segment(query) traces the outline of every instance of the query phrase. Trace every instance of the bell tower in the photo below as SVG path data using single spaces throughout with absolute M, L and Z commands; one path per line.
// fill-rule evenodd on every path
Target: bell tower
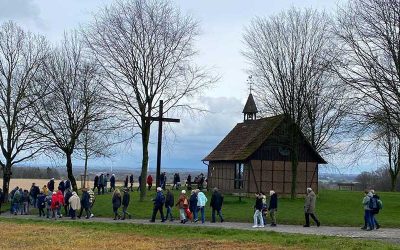
M 247 100 L 244 108 L 242 112 L 244 115 L 244 121 L 255 120 L 256 120 L 256 115 L 258 112 L 253 96 L 251 92 L 252 92 L 252 76 L 249 76 L 248 80 L 247 80 L 249 85 L 250 93 Z

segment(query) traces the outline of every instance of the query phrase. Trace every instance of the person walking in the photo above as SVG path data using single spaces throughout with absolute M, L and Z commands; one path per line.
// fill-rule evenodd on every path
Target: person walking
M 200 211 L 201 217 L 201 221 L 203 225 L 205 222 L 205 206 L 208 200 L 204 193 L 198 189 L 196 190 L 198 202 L 197 203 L 198 211 Z
M 161 217 L 161 222 L 165 222 L 165 220 L 163 212 L 163 206 L 165 202 L 165 198 L 162 192 L 162 188 L 157 186 L 156 193 L 157 191 L 156 196 L 153 200 L 154 204 L 152 216 L 150 222 L 155 222 L 156 215 L 159 210 Z
M 29 212 L 30 204 L 30 196 L 28 190 L 24 190 L 23 193 L 23 198 L 22 196 L 23 204 L 23 209 L 21 211 L 21 215 L 24 214 L 24 215 L 28 215 L 30 211 Z
M 51 208 L 52 200 L 52 195 L 53 193 L 49 190 L 46 197 L 45 196 L 46 210 L 46 218 L 49 219 L 50 219 Z
M 115 189 L 115 185 L 116 179 L 115 181 L 115 176 L 113 173 L 112 176 L 110 178 L 110 192 L 114 191 Z
M 304 208 L 305 214 L 305 225 L 302 226 L 305 227 L 310 227 L 309 217 L 311 216 L 311 217 L 317 225 L 318 228 L 320 226 L 320 222 L 315 215 L 315 208 L 316 200 L 316 196 L 311 187 L 307 188 L 307 195 L 306 195 Z
M 105 185 L 104 179 L 104 175 L 102 172 L 100 176 L 99 176 L 98 191 L 98 195 L 99 195 L 101 194 L 99 193 L 104 194 L 104 183 Z
M 271 224 L 269 225 L 273 227 L 276 226 L 276 218 L 277 206 L 278 202 L 277 199 L 277 195 L 274 190 L 270 190 L 270 199 L 268 209 L 269 214 L 271 219 Z
M 220 218 L 221 223 L 224 222 L 223 216 L 222 213 L 223 197 L 221 193 L 219 192 L 218 188 L 214 187 L 213 192 L 211 199 L 210 205 L 212 209 L 212 218 L 211 222 L 213 223 L 217 222 L 216 221 L 215 213 L 218 212 L 217 213 Z
M 123 188 L 124 195 L 123 193 L 122 203 L 123 209 L 122 207 L 123 215 L 122 220 L 125 220 L 127 214 L 128 216 L 128 218 L 131 219 L 131 214 L 128 212 L 127 211 L 130 201 L 130 197 L 129 190 L 125 188 L 124 190 Z
M 104 174 L 104 189 L 107 194 L 108 191 L 108 185 L 109 179 L 109 175 L 108 172 L 105 176 Z
M 65 191 L 64 198 L 64 206 L 65 216 L 69 216 L 70 208 L 69 200 L 72 195 L 72 193 L 70 189 L 66 189 Z
M 37 209 L 37 196 L 39 195 L 40 191 L 39 187 L 34 183 L 33 182 L 29 193 L 32 203 L 31 203 L 35 209 L 36 207 Z
M 119 189 L 116 189 L 113 194 L 112 199 L 113 210 L 114 216 L 114 220 L 121 219 L 121 217 L 118 212 L 118 210 L 122 203 L 121 193 L 120 193 Z
M 124 188 L 128 188 L 128 184 L 129 176 L 127 175 L 124 182 Z
M 178 202 L 176 204 L 177 207 L 178 205 L 180 217 L 181 223 L 185 224 L 187 221 L 186 215 L 184 210 L 188 208 L 188 201 L 186 195 L 186 191 L 184 190 L 182 190 L 180 195 L 179 198 Z
M 172 220 L 173 222 L 172 208 L 174 205 L 174 197 L 172 192 L 168 189 L 167 190 L 165 203 L 165 207 L 167 211 L 166 214 L 166 218 L 165 218 L 167 221 L 169 217 L 171 222 Z
M 44 191 L 40 191 L 39 195 L 37 197 L 37 205 L 39 212 L 39 217 L 45 216 L 44 208 L 46 207 L 46 200 L 45 202 L 46 197 L 44 193 L 42 192 Z
M 78 218 L 82 218 L 80 217 L 82 216 L 84 209 L 86 213 L 86 219 L 89 219 L 91 214 L 89 213 L 90 205 L 90 196 L 88 190 L 89 189 L 83 188 L 82 190 L 82 194 L 80 202 L 81 204 L 80 214 L 79 214 Z M 92 191 L 93 193 L 93 190 Z
M 98 191 L 99 193 L 98 185 L 99 187 L 99 177 L 96 173 L 95 179 L 94 177 L 93 190 L 94 192 L 97 187 Z
M 197 205 L 198 199 L 197 195 L 196 190 L 192 190 L 191 193 L 191 195 L 189 201 L 189 209 L 190 211 L 193 215 L 192 222 L 197 222 L 198 220 L 198 212 Z
M 130 190 L 132 193 L 133 189 L 134 177 L 132 173 L 129 178 L 130 186 Z
M 76 211 L 80 209 L 81 209 L 81 204 L 80 199 L 76 192 L 72 192 L 71 196 L 68 200 L 68 202 L 70 206 L 69 214 L 72 220 L 75 220 L 76 218 Z
M 254 208 L 255 210 L 253 218 L 254 218 L 254 225 L 251 227 L 255 228 L 260 227 L 264 227 L 264 223 L 262 215 L 263 204 L 262 201 L 262 195 L 261 193 L 257 193 L 255 194 L 256 198 L 256 202 Z
M 374 225 L 372 213 L 372 209 L 370 209 L 370 201 L 373 196 L 373 195 L 369 190 L 365 190 L 365 195 L 363 199 L 362 204 L 364 208 L 364 227 L 361 228 L 361 229 L 369 231 L 374 229 Z
M 152 186 L 153 180 L 152 176 L 150 175 L 148 175 L 147 180 L 148 190 L 150 191 Z
M 371 210 L 372 208 L 372 220 L 374 224 L 374 229 L 378 229 L 381 227 L 376 218 L 376 216 L 382 208 L 382 201 L 381 201 L 379 196 L 375 193 L 375 189 L 374 191 L 373 189 L 369 191 L 373 194 L 373 195 L 370 201 L 370 202 L 369 206 Z
M 89 197 L 89 207 L 88 211 L 90 212 L 90 218 L 94 217 L 94 214 L 92 213 L 92 209 L 96 200 L 95 194 L 89 187 L 88 191 Z

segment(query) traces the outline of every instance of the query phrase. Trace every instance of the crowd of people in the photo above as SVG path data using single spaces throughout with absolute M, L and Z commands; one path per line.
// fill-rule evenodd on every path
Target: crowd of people
M 15 215 L 29 215 L 31 206 L 39 210 L 39 217 L 43 217 L 57 219 L 63 216 L 62 210 L 64 207 L 64 215 L 73 219 L 80 218 L 85 211 L 85 219 L 93 218 L 92 208 L 96 199 L 94 191 L 97 187 L 98 194 L 104 194 L 104 190 L 108 190 L 107 183 L 111 182 L 109 192 L 113 192 L 111 202 L 114 216 L 114 220 L 132 219 L 132 215 L 127 211 L 130 203 L 130 191 L 133 191 L 133 175 L 127 176 L 122 191 L 115 187 L 115 177 L 114 173 L 109 179 L 109 174 L 96 175 L 94 181 L 95 187 L 82 189 L 81 198 L 71 187 L 70 180 L 61 180 L 56 190 L 54 177 L 40 189 L 34 182 L 29 191 L 16 187 L 9 193 L 10 212 Z M 158 213 L 162 222 L 175 220 L 172 211 L 175 206 L 179 210 L 179 221 L 184 224 L 188 222 L 196 223 L 200 221 L 205 224 L 205 216 L 208 200 L 202 189 L 190 190 L 190 196 L 185 190 L 181 190 L 180 194 L 175 203 L 173 191 L 165 188 L 166 177 L 165 172 L 160 186 L 156 190 L 156 194 L 153 200 L 153 209 L 150 222 L 154 222 Z M 277 224 L 276 215 L 278 207 L 278 195 L 273 189 L 269 191 L 269 200 L 263 192 L 256 193 L 253 218 L 254 222 L 253 228 L 264 227 L 269 223 L 274 228 Z M 362 203 L 364 210 L 364 226 L 360 228 L 368 231 L 381 228 L 376 216 L 382 208 L 382 202 L 374 190 L 366 190 Z M 305 223 L 303 227 L 310 227 L 310 216 L 318 228 L 320 226 L 320 222 L 315 214 L 316 196 L 312 188 L 307 188 L 304 206 Z M 209 204 L 212 210 L 211 222 L 216 222 L 216 216 L 219 216 L 220 221 L 224 222 L 222 211 L 224 197 L 218 189 L 214 187 Z M 175 172 L 172 189 L 178 189 L 180 184 L 180 175 Z M 152 176 L 148 175 L 146 182 L 150 191 L 152 186 Z M 0 201 L 4 196 L 0 188 Z M 167 211 L 164 217 L 164 207 Z M 122 206 L 122 213 L 118 212 Z

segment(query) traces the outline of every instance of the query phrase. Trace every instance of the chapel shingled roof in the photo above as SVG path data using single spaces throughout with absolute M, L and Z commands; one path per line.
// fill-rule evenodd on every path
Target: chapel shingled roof
M 272 133 L 285 119 L 285 115 L 278 115 L 270 117 L 254 120 L 250 120 L 237 124 L 209 155 L 208 154 L 202 161 L 243 161 L 250 157 L 268 138 Z M 311 150 L 313 150 L 320 163 L 326 163 L 326 161 L 314 150 L 309 142 L 305 139 L 303 134 L 300 132 L 302 137 L 303 137 Z
M 203 161 L 233 160 L 238 161 L 247 159 L 251 154 L 257 150 L 273 131 L 284 119 L 284 115 L 276 115 L 278 116 L 269 117 L 256 120 L 246 121 L 242 123 L 238 123 L 210 154 L 203 159 Z

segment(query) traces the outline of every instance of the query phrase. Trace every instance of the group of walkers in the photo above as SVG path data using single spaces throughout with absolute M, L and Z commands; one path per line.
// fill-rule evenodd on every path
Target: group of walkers
M 40 189 L 34 182 L 29 191 L 18 187 L 14 188 L 9 194 L 10 208 L 10 212 L 15 215 L 19 214 L 24 215 L 29 214 L 31 205 L 39 210 L 39 217 L 53 218 L 56 219 L 62 217 L 62 208 L 64 208 L 64 214 L 72 219 L 80 218 L 85 210 L 87 220 L 94 216 L 92 209 L 95 202 L 94 188 L 83 188 L 81 197 L 78 196 L 77 192 L 73 191 L 69 180 L 61 180 L 56 191 L 54 177 L 49 182 Z M 207 206 L 208 200 L 205 194 L 199 189 L 191 190 L 190 196 L 186 196 L 186 190 L 181 190 L 179 197 L 175 204 L 173 192 L 167 188 L 165 195 L 162 186 L 156 188 L 156 195 L 152 201 L 154 204 L 150 222 L 155 222 L 157 213 L 160 213 L 161 223 L 167 220 L 174 221 L 174 217 L 172 211 L 175 206 L 179 209 L 180 222 L 184 224 L 189 221 L 195 223 L 200 221 L 205 224 L 205 211 Z M 274 190 L 270 190 L 268 200 L 264 193 L 260 192 L 255 195 L 254 216 L 253 214 L 254 223 L 253 228 L 263 227 L 267 224 L 269 214 L 270 226 L 276 226 L 276 214 L 278 207 L 278 197 Z M 126 180 L 122 192 L 117 188 L 115 188 L 115 178 L 114 173 L 109 180 L 111 184 L 109 192 L 113 191 L 111 202 L 113 208 L 114 220 L 132 218 L 132 216 L 128 211 L 128 207 L 130 203 L 130 191 L 133 191 L 133 174 L 129 179 L 131 185 L 129 188 Z M 382 208 L 382 202 L 374 190 L 366 190 L 362 203 L 364 210 L 364 226 L 360 228 L 368 231 L 381 228 L 376 216 Z M 310 227 L 310 216 L 319 228 L 320 222 L 315 214 L 316 196 L 312 188 L 307 188 L 304 206 L 305 222 L 304 227 Z M 225 222 L 222 213 L 222 208 L 224 197 L 217 188 L 214 188 L 212 193 L 211 200 L 209 204 L 212 210 L 212 217 L 211 222 L 216 222 L 216 215 L 218 215 L 221 222 Z M 108 174 L 96 175 L 95 183 L 99 194 L 104 192 L 107 188 Z M 175 174 L 172 189 L 178 189 L 180 181 L 179 174 Z M 5 197 L 0 188 L 0 202 Z M 147 183 L 151 190 L 152 180 L 150 185 L 147 177 Z M 122 206 L 122 215 L 118 212 Z M 164 206 L 166 210 L 166 214 L 164 217 Z
M 208 199 L 202 191 L 198 189 L 192 190 L 189 199 L 186 195 L 186 190 L 182 190 L 178 200 L 176 204 L 175 205 L 174 198 L 173 193 L 167 189 L 165 197 L 161 187 L 158 187 L 156 191 L 157 191 L 156 196 L 153 200 L 154 204 L 152 216 L 149 222 L 155 222 L 156 216 L 159 211 L 162 223 L 168 219 L 172 222 L 174 219 L 171 211 L 174 205 L 178 207 L 179 209 L 180 222 L 184 224 L 189 221 L 193 222 L 195 223 L 199 221 L 198 216 L 200 212 L 200 219 L 202 223 L 205 223 L 205 210 Z M 212 222 L 216 222 L 215 213 L 217 213 L 220 218 L 221 223 L 224 221 L 221 209 L 222 209 L 223 199 L 222 195 L 217 188 L 214 188 L 210 203 L 212 210 Z M 163 209 L 164 205 L 167 210 L 166 216 L 164 217 Z
M 72 220 L 77 218 L 76 213 L 79 209 L 80 211 L 79 219 L 84 209 L 86 212 L 86 217 L 89 218 L 94 216 L 91 210 L 95 200 L 94 192 L 90 189 L 82 189 L 82 198 L 80 198 L 76 192 L 72 190 L 70 180 L 62 180 L 59 184 L 57 190 L 55 190 L 55 182 L 53 177 L 49 182 L 40 189 L 34 182 L 30 190 L 30 191 L 17 187 L 12 190 L 9 195 L 9 200 L 11 204 L 10 212 L 15 215 L 19 214 L 24 215 L 30 214 L 30 208 L 31 206 L 38 209 L 39 217 L 53 218 L 55 219 L 63 217 L 62 210 L 64 207 L 64 216 L 70 216 Z
M 364 210 L 364 226 L 360 228 L 368 231 L 380 228 L 380 224 L 378 222 L 376 218 L 376 216 L 382 208 L 383 206 L 382 201 L 381 201 L 379 196 L 376 194 L 374 190 L 365 190 L 365 195 L 363 199 L 362 203 Z
M 97 187 L 97 191 L 98 195 L 103 194 L 106 192 L 112 192 L 112 190 L 115 190 L 115 176 L 113 173 L 110 178 L 110 176 L 109 173 L 102 173 L 99 175 L 97 174 L 94 179 L 93 188 L 93 190 L 94 192 Z M 108 182 L 110 182 L 110 188 L 108 191 Z

